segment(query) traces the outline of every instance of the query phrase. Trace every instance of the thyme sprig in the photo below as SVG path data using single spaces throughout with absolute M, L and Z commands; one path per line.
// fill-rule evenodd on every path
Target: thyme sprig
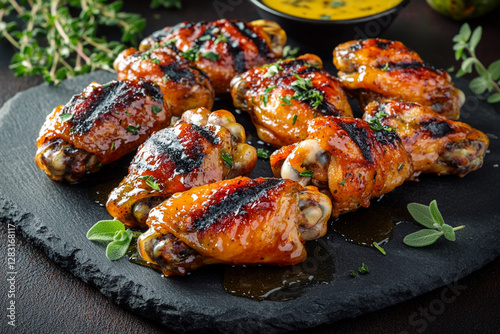
M 122 2 L 118 1 L 110 2 L 106 0 L 0 0 L 0 38 L 4 38 L 19 51 L 12 58 L 10 67 L 17 76 L 42 75 L 45 81 L 56 84 L 65 79 L 99 69 L 113 71 L 112 62 L 119 53 L 127 46 L 122 43 L 137 43 L 137 37 L 145 25 L 145 21 L 140 15 L 131 13 L 121 12 Z M 98 29 L 104 26 L 118 27 L 121 31 L 121 43 L 117 41 L 108 42 L 104 36 L 98 35 Z
M 487 67 L 476 57 L 476 48 L 480 41 L 482 34 L 482 27 L 478 26 L 473 32 L 468 23 L 464 23 L 457 35 L 453 37 L 455 54 L 456 60 L 462 60 L 460 68 L 456 74 L 457 78 L 468 73 L 472 73 L 473 67 L 479 76 L 470 81 L 469 87 L 475 94 L 492 93 L 487 100 L 490 103 L 496 103 L 500 102 L 500 59 L 493 62 Z

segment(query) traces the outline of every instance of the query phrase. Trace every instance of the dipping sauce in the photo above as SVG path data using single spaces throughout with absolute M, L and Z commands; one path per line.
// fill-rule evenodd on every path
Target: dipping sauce
M 403 1 L 401 0 L 337 0 L 333 1 L 315 0 L 262 0 L 262 2 L 269 7 L 286 14 L 303 18 L 322 20 L 343 20 L 359 18 L 368 16 L 382 12 L 394 7 Z

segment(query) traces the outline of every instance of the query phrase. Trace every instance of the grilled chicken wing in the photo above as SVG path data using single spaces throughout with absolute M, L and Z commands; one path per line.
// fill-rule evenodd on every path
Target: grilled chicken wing
M 210 81 L 204 72 L 196 68 L 192 62 L 178 55 L 170 49 L 158 47 L 144 52 L 139 52 L 132 48 L 127 49 L 120 53 L 114 62 L 114 67 L 117 72 L 118 80 L 122 80 L 143 78 L 145 80 L 155 82 L 162 90 L 164 99 L 170 107 L 173 116 L 180 117 L 184 111 L 200 107 L 211 109 L 213 105 L 215 93 Z
M 249 111 L 260 139 L 273 145 L 279 147 L 297 142 L 306 138 L 308 122 L 314 118 L 321 115 L 344 116 L 352 116 L 352 111 L 345 94 L 337 79 L 322 69 L 322 60 L 315 55 L 307 54 L 294 59 L 289 59 L 252 69 L 235 77 L 231 84 L 231 93 L 235 107 Z
M 304 187 L 290 180 L 239 177 L 191 189 L 183 193 L 176 194 L 152 210 L 148 219 L 149 230 L 138 238 L 138 248 L 143 259 L 159 267 L 165 276 L 182 275 L 201 266 L 217 263 L 237 265 L 247 264 L 290 265 L 304 261 L 307 255 L 303 243 L 307 240 L 317 239 L 325 234 L 331 209 L 331 202 L 327 196 L 318 192 L 315 187 Z
M 184 191 L 188 189 L 241 175 L 248 175 L 255 166 L 257 157 L 255 148 L 245 143 L 246 137 L 243 127 L 235 121 L 234 115 L 225 110 L 219 110 L 212 113 L 204 108 L 186 111 L 174 127 L 164 129 L 155 133 L 140 147 L 129 168 L 129 173 L 122 181 L 118 187 L 111 192 L 106 205 L 109 214 L 131 227 L 146 227 L 145 222 L 148 216 L 150 209 L 175 193 Z
M 286 42 L 286 34 L 276 22 L 261 20 L 248 23 L 242 21 L 221 19 L 213 22 L 184 22 L 171 27 L 167 27 L 154 33 L 141 42 L 140 51 L 146 51 L 158 44 L 169 47 L 184 57 L 193 61 L 197 67 L 207 73 L 213 84 L 217 95 L 227 95 L 229 91 L 229 85 L 231 80 L 237 73 L 241 73 L 251 68 L 276 61 L 282 56 L 283 48 Z
M 363 118 L 370 122 L 379 122 L 383 125 L 392 127 L 401 139 L 406 149 L 411 154 L 416 177 L 421 173 L 436 173 L 440 175 L 454 174 L 463 177 L 468 173 L 481 167 L 483 163 L 483 158 L 489 143 L 488 137 L 483 133 L 462 122 L 449 120 L 435 112 L 430 108 L 415 103 L 387 100 L 379 102 L 372 102 L 366 106 Z
M 60 181 L 76 182 L 82 179 L 87 172 L 96 172 L 104 165 L 110 163 L 131 152 L 147 139 L 152 132 L 164 128 L 170 124 L 171 114 L 159 87 L 152 82 L 140 81 L 115 81 L 102 85 L 94 82 L 87 86 L 83 92 L 74 96 L 67 104 L 56 107 L 47 117 L 40 131 L 37 141 L 36 164 L 41 169 L 53 180 Z
M 424 63 L 417 53 L 399 42 L 380 39 L 368 39 L 363 41 L 350 41 L 336 47 L 333 53 L 333 62 L 339 71 L 338 76 L 342 84 L 349 92 L 357 97 L 362 108 L 371 101 L 376 101 L 388 98 L 416 102 L 429 107 L 440 114 L 450 119 L 458 120 L 460 108 L 466 100 L 463 92 L 453 86 L 450 75 L 444 70 L 435 68 L 428 64 Z
M 285 146 L 271 155 L 271 165 L 274 175 L 297 181 L 304 185 L 313 184 L 321 190 L 329 190 L 332 197 L 333 206 L 332 217 L 336 217 L 343 213 L 355 210 L 361 206 L 368 207 L 371 198 L 380 196 L 391 191 L 402 183 L 412 175 L 413 171 L 411 159 L 395 132 L 384 129 L 373 130 L 369 123 L 360 119 L 326 116 L 317 118 L 310 122 L 307 139 L 289 146 Z

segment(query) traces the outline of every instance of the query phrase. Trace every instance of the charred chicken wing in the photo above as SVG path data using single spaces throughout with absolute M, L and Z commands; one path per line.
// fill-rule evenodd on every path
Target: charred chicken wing
M 164 129 L 155 133 L 140 147 L 129 168 L 129 173 L 122 181 L 119 186 L 112 191 L 106 205 L 109 213 L 127 225 L 133 227 L 144 227 L 150 209 L 175 193 L 184 191 L 188 189 L 241 175 L 247 175 L 253 170 L 257 159 L 255 148 L 245 143 L 246 137 L 243 127 L 235 121 L 234 117 L 229 111 L 219 110 L 212 113 L 204 108 L 186 111 L 174 127 Z
M 274 175 L 297 181 L 304 185 L 313 184 L 321 190 L 329 190 L 333 203 L 332 217 L 336 217 L 343 213 L 355 210 L 361 206 L 368 207 L 371 198 L 380 196 L 391 191 L 402 183 L 412 175 L 413 171 L 410 155 L 406 151 L 396 133 L 388 129 L 378 128 L 360 119 L 327 116 L 318 118 L 310 122 L 309 135 L 304 141 L 282 148 L 271 155 L 271 164 Z
M 214 102 L 214 91 L 210 81 L 204 72 L 196 68 L 192 62 L 178 55 L 170 49 L 158 47 L 144 52 L 139 52 L 132 48 L 122 51 L 114 62 L 114 67 L 117 72 L 118 80 L 136 79 L 141 78 L 145 80 L 155 82 L 162 90 L 165 101 L 170 107 L 173 116 L 180 117 L 184 111 L 200 107 L 211 109 Z
M 195 63 L 197 67 L 207 73 L 213 84 L 217 95 L 227 95 L 229 91 L 229 85 L 231 80 L 237 73 L 241 73 L 251 68 L 276 61 L 282 56 L 283 48 L 286 42 L 286 35 L 279 25 L 271 21 L 259 20 L 248 23 L 241 21 L 221 19 L 213 22 L 184 22 L 171 27 L 167 27 L 154 33 L 143 41 L 140 46 L 140 51 L 146 51 L 158 45 L 169 47 L 179 54 Z
M 231 92 L 235 107 L 249 111 L 260 139 L 274 146 L 279 147 L 301 141 L 307 137 L 308 122 L 318 116 L 327 115 L 352 117 L 352 111 L 345 94 L 337 79 L 322 69 L 322 63 L 320 58 L 311 54 L 307 54 L 294 59 L 289 59 L 252 69 L 235 77 L 231 84 Z
M 339 71 L 338 76 L 343 86 L 352 94 L 357 97 L 362 108 L 371 101 L 378 101 L 386 98 L 416 102 L 429 107 L 440 114 L 450 119 L 456 120 L 459 116 L 459 111 L 465 100 L 465 96 L 463 92 L 453 86 L 450 75 L 444 70 L 435 68 L 428 64 L 424 63 L 417 53 L 399 42 L 380 39 L 368 39 L 363 41 L 350 41 L 336 47 L 333 53 L 333 62 Z
M 481 167 L 483 163 L 483 158 L 489 143 L 488 137 L 483 133 L 462 122 L 449 120 L 435 112 L 430 108 L 415 103 L 387 100 L 379 102 L 371 102 L 365 109 L 364 120 L 371 122 L 379 122 L 383 125 L 392 127 L 400 137 L 406 149 L 411 154 L 416 177 L 421 173 L 436 173 L 440 175 L 454 174 L 463 177 L 468 173 Z
M 133 151 L 148 138 L 151 133 L 170 125 L 171 113 L 163 99 L 163 95 L 157 84 L 140 80 L 138 81 L 113 81 L 103 85 L 96 83 L 92 83 L 81 93 L 76 95 L 65 105 L 58 106 L 47 117 L 40 131 L 37 141 L 36 163 L 52 180 L 74 182 L 81 180 L 87 172 L 97 172 L 103 165 L 108 164 Z
M 237 265 L 247 264 L 288 265 L 296 264 L 306 259 L 305 240 L 317 239 L 325 234 L 331 210 L 331 202 L 327 196 L 317 191 L 316 187 L 304 187 L 292 180 L 238 177 L 191 189 L 185 192 L 176 194 L 152 210 L 147 221 L 150 229 L 138 238 L 138 249 L 144 260 L 148 261 L 162 270 L 165 276 L 182 275 L 204 265 L 219 263 Z

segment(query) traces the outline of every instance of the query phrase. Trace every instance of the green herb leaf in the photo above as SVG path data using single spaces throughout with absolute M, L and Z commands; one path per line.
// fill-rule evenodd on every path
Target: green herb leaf
M 259 148 L 257 150 L 257 157 L 263 159 L 268 159 L 270 155 L 270 151 L 265 149 Z
M 489 65 L 487 70 L 493 80 L 497 80 L 500 79 L 500 59 L 494 62 Z
M 481 38 L 482 34 L 482 27 L 480 26 L 478 26 L 473 32 L 470 39 L 469 44 L 469 48 L 474 52 Z
M 313 171 L 311 170 L 306 170 L 299 173 L 300 176 L 309 177 L 313 177 Z
M 152 105 L 151 108 L 152 113 L 155 115 L 162 111 L 162 108 L 161 107 L 156 105 Z
M 476 94 L 482 94 L 486 92 L 490 86 L 490 84 L 487 79 L 481 76 L 482 77 L 477 77 L 471 80 L 469 84 L 469 88 Z
M 451 226 L 447 224 L 443 224 L 441 227 L 444 234 L 445 238 L 451 241 L 455 241 L 456 237 L 455 238 L 455 233 L 452 226 Z
M 214 62 L 218 60 L 220 57 L 220 55 L 216 53 L 212 52 L 208 52 L 206 53 L 201 53 L 201 56 Z
M 233 164 L 234 164 L 232 156 L 228 154 L 228 153 L 223 150 L 222 149 L 222 154 L 221 156 L 223 160 L 225 165 L 230 168 L 232 168 Z
M 73 114 L 64 112 L 60 114 L 59 113 L 59 118 L 60 118 L 62 122 L 66 122 L 71 120 L 73 118 Z
M 359 274 L 354 270 L 350 270 L 350 275 L 354 277 L 355 277 Z
M 127 131 L 135 135 L 139 134 L 138 133 L 138 129 L 140 128 L 139 124 L 138 126 L 128 125 L 126 128 Z
M 298 115 L 294 115 L 292 121 L 292 125 L 296 125 L 295 124 L 298 118 Z
M 429 206 L 429 210 L 432 216 L 433 220 L 441 226 L 444 224 L 444 221 L 442 216 L 437 206 L 437 202 L 436 200 L 432 200 Z
M 500 102 L 500 93 L 495 93 L 491 95 L 487 100 L 487 102 L 492 103 L 496 103 Z
M 360 268 L 358 268 L 358 272 L 361 274 L 365 274 L 369 273 L 369 269 L 367 265 L 364 263 L 363 262 Z
M 106 256 L 108 259 L 113 261 L 122 258 L 126 253 L 130 245 L 133 235 L 132 231 L 128 230 L 118 231 L 115 235 L 112 242 L 107 245 L 106 252 Z
M 436 230 L 430 229 L 424 229 L 419 231 L 412 233 L 406 236 L 402 241 L 407 245 L 413 247 L 424 247 L 433 244 L 443 233 Z
M 410 203 L 407 205 L 407 209 L 415 221 L 419 223 L 428 228 L 434 228 L 434 224 L 435 222 L 429 208 L 429 206 L 417 203 Z
M 86 236 L 89 240 L 100 241 L 112 241 L 114 236 L 117 232 L 125 230 L 125 226 L 121 221 L 117 220 L 103 220 L 98 222 L 89 229 Z

